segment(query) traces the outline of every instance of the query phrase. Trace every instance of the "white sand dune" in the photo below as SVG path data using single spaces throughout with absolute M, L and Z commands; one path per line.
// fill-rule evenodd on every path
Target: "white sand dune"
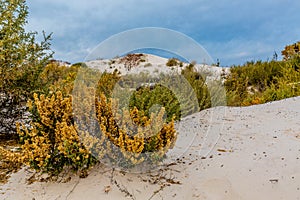
M 216 107 L 197 113 L 182 120 L 177 126 L 180 136 L 176 147 L 170 152 L 166 163 L 172 163 L 177 154 L 181 156 L 175 163 L 158 171 L 154 171 L 150 174 L 134 173 L 125 173 L 113 170 L 104 166 L 98 166 L 92 169 L 88 177 L 81 179 L 74 175 L 68 183 L 48 182 L 36 182 L 30 185 L 26 184 L 26 179 L 32 175 L 30 171 L 23 169 L 12 176 L 7 184 L 1 186 L 0 193 L 0 199 L 19 200 L 33 200 L 50 200 L 61 199 L 82 200 L 99 199 L 103 200 L 130 199 L 145 200 L 149 199 L 224 200 L 234 200 L 238 199 L 247 200 L 260 199 L 264 200 L 269 199 L 275 200 L 284 199 L 300 199 L 300 97 L 270 103 L 242 108 L 236 107 Z M 216 145 L 204 142 L 206 138 L 214 140 L 220 136 Z M 188 146 L 190 144 L 189 148 L 185 151 L 179 148 Z M 194 141 L 186 136 L 195 135 Z
M 174 73 L 172 72 L 180 73 L 182 69 L 189 65 L 188 63 L 182 63 L 182 67 L 178 66 L 173 66 L 171 67 L 165 66 L 169 59 L 149 54 L 143 54 L 142 59 L 145 61 L 139 62 L 138 66 L 134 67 L 129 71 L 125 66 L 124 62 L 121 61 L 122 57 L 109 60 L 105 59 L 101 60 L 95 60 L 86 62 L 87 66 L 91 68 L 99 69 L 101 71 L 112 72 L 117 69 L 123 76 L 129 73 L 132 74 L 136 73 L 137 74 L 142 72 L 144 73 L 148 73 L 153 75 L 161 73 Z M 195 64 L 196 70 L 202 74 L 200 75 L 208 75 L 208 79 L 219 79 L 222 74 L 228 74 L 230 69 L 230 68 L 219 67 L 202 64 Z

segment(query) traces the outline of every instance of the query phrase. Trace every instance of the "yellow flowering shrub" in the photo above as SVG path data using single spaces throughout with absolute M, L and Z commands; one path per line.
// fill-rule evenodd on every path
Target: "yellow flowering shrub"
M 114 114 L 114 110 L 113 99 L 107 99 L 102 92 L 99 99 L 94 100 L 97 117 L 101 131 L 96 136 L 86 131 L 79 131 L 73 120 L 72 97 L 63 97 L 62 92 L 57 92 L 50 97 L 34 94 L 34 101 L 29 101 L 28 106 L 32 112 L 36 112 L 38 117 L 32 121 L 30 128 L 18 124 L 17 129 L 22 145 L 22 152 L 11 155 L 11 160 L 22 163 L 26 163 L 35 169 L 52 174 L 58 174 L 65 166 L 69 166 L 75 170 L 81 170 L 89 167 L 103 158 L 107 158 L 122 165 L 131 166 L 146 161 L 156 161 L 163 158 L 168 149 L 173 147 L 176 140 L 176 133 L 174 127 L 174 119 L 167 124 L 163 122 L 163 117 L 165 111 L 163 107 L 157 114 L 152 113 L 150 117 L 143 115 L 135 108 L 130 110 L 122 109 L 122 113 Z M 86 104 L 92 103 L 88 99 Z
M 23 153 L 18 157 L 19 161 L 24 162 L 36 169 L 44 172 L 53 173 L 59 173 L 65 166 L 69 166 L 75 170 L 81 170 L 87 168 L 97 161 L 91 155 L 89 151 L 85 148 L 81 142 L 76 128 L 74 125 L 72 117 L 72 97 L 66 97 L 64 98 L 61 92 L 57 92 L 51 96 L 47 98 L 43 95 L 34 94 L 34 102 L 29 102 L 29 109 L 34 112 L 38 112 L 38 117 L 32 121 L 30 129 L 22 125 L 18 125 L 17 130 L 21 140 Z
M 24 163 L 39 171 L 46 172 L 52 174 L 57 174 L 62 171 L 65 166 L 69 167 L 74 170 L 85 170 L 97 162 L 104 162 L 108 161 L 123 167 L 132 166 L 144 162 L 155 162 L 162 159 L 168 150 L 173 147 L 176 140 L 176 132 L 174 126 L 174 122 L 175 116 L 167 122 L 164 123 L 165 107 L 155 113 L 147 113 L 143 110 L 139 110 L 135 107 L 132 107 L 128 110 L 123 108 L 117 113 L 116 109 L 119 100 L 110 98 L 115 84 L 120 78 L 116 72 L 112 74 L 104 73 L 100 80 L 97 80 L 99 76 L 95 76 L 94 71 L 89 70 L 81 74 L 84 81 L 79 81 L 74 84 L 74 76 L 76 76 L 77 68 L 69 69 L 53 64 L 47 66 L 41 75 L 42 81 L 50 80 L 49 87 L 45 94 L 34 94 L 33 99 L 28 101 L 28 107 L 32 115 L 32 120 L 30 126 L 26 126 L 22 124 L 17 124 L 17 131 L 20 138 L 22 151 L 17 153 L 8 153 L 7 157 L 15 162 Z
M 123 97 L 121 94 L 121 99 L 115 97 L 111 98 L 114 87 L 114 85 L 121 79 L 115 71 L 113 74 L 106 73 L 96 76 L 90 74 L 90 70 L 86 70 L 80 73 L 85 78 L 76 83 L 73 90 L 74 110 L 75 115 L 74 118 L 78 125 L 81 140 L 88 150 L 98 159 L 104 161 L 108 160 L 110 163 L 114 163 L 120 166 L 130 166 L 141 163 L 145 161 L 156 161 L 162 158 L 171 146 L 172 148 L 176 140 L 176 132 L 174 126 L 174 122 L 175 116 L 170 119 L 168 123 L 164 123 L 165 108 L 163 108 L 156 114 L 149 114 L 149 111 L 139 110 L 135 107 L 130 107 L 129 110 L 122 107 L 124 104 L 120 103 L 121 107 L 118 113 L 116 109 Z M 97 122 L 98 126 L 94 125 L 93 121 Z M 101 77 L 100 81 L 97 77 Z M 94 88 L 95 84 L 98 87 Z
M 176 132 L 174 126 L 174 117 L 168 124 L 163 122 L 163 118 L 165 111 L 163 107 L 158 114 L 151 113 L 150 118 L 141 113 L 136 107 L 127 111 L 125 108 L 121 109 L 121 113 L 116 111 L 117 103 L 115 99 L 107 99 L 103 92 L 97 100 L 96 98 L 96 112 L 102 133 L 117 147 L 120 149 L 121 153 L 120 159 L 130 164 L 137 164 L 146 160 L 151 162 L 162 158 L 169 149 L 173 147 L 176 140 Z

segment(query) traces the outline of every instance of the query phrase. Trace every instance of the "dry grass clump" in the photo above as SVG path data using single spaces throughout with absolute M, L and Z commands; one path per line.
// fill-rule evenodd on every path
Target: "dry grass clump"
M 21 166 L 21 164 L 17 162 L 17 163 L 9 159 L 8 155 L 11 155 L 13 150 L 16 149 L 18 149 L 19 144 L 17 144 L 15 140 L 12 140 L 8 141 L 4 141 L 0 142 L 0 184 L 6 183 L 8 179 L 10 176 L 10 174 L 19 170 Z
M 129 71 L 131 68 L 136 67 L 141 63 L 139 62 L 145 62 L 144 55 L 142 54 L 129 54 L 120 59 L 120 63 L 123 63 L 126 69 Z

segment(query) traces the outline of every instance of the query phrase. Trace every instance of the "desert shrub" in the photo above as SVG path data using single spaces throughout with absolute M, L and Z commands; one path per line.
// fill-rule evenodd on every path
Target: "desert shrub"
M 96 160 L 92 157 L 90 153 L 82 144 L 72 118 L 72 101 L 71 97 L 63 98 L 62 93 L 61 92 L 57 92 L 48 98 L 43 95 L 38 96 L 36 93 L 34 96 L 34 101 L 29 103 L 29 107 L 32 112 L 37 112 L 39 117 L 31 122 L 31 127 L 27 127 L 19 125 L 17 130 L 20 137 L 23 152 L 22 155 L 15 158 L 20 162 L 25 163 L 38 170 L 52 174 L 58 174 L 65 166 L 69 166 L 74 170 L 83 170 L 94 164 Z
M 37 33 L 33 32 L 26 32 L 25 28 L 27 21 L 26 19 L 28 15 L 28 8 L 25 0 L 1 0 L 0 3 L 0 78 L 0 94 L 9 98 L 10 100 L 6 107 L 9 107 L 10 112 L 9 115 L 1 115 L 0 123 L 4 122 L 7 127 L 14 127 L 17 118 L 25 114 L 22 104 L 26 104 L 27 99 L 32 97 L 33 93 L 41 87 L 38 78 L 44 67 L 48 62 L 52 55 L 52 51 L 50 49 L 50 45 L 51 35 L 43 34 L 43 39 L 40 43 L 36 42 Z M 2 134 L 7 135 L 6 138 L 12 138 L 16 136 L 16 132 L 12 129 L 8 130 L 1 130 Z M 0 108 L 2 113 L 3 110 Z
M 121 78 L 116 74 L 110 74 L 105 73 L 95 77 L 101 77 L 99 81 L 95 80 L 88 81 L 85 85 L 80 85 L 80 80 L 73 92 L 75 101 L 75 106 L 74 111 L 78 114 L 75 120 L 78 124 L 79 129 L 85 132 L 83 142 L 89 151 L 98 159 L 103 160 L 107 160 L 111 163 L 115 163 L 122 167 L 129 167 L 144 162 L 154 162 L 158 159 L 162 159 L 168 149 L 172 147 L 176 139 L 176 135 L 174 127 L 174 118 L 169 123 L 165 123 L 163 118 L 165 111 L 163 107 L 158 113 L 147 116 L 143 110 L 139 110 L 135 107 L 129 109 L 119 102 L 122 101 L 122 98 L 116 98 L 112 94 L 115 83 Z M 97 83 L 98 87 L 95 89 L 89 88 L 90 82 Z M 130 79 L 125 79 L 126 84 L 131 85 Z M 125 95 L 129 96 L 126 91 L 122 89 Z M 87 143 L 84 138 L 90 138 Z M 121 80 L 118 84 L 124 85 Z M 91 112 L 91 108 L 96 110 Z M 99 126 L 95 125 L 95 120 Z M 97 98 L 94 100 L 95 94 Z M 83 76 L 87 77 L 88 75 Z
M 257 62 L 249 62 L 244 65 L 232 67 L 230 75 L 226 78 L 225 85 L 227 93 L 227 99 L 228 105 L 236 106 L 240 106 L 249 105 L 268 102 L 282 99 L 299 95 L 299 84 L 297 84 L 300 80 L 299 65 L 300 67 L 300 59 L 297 57 L 293 57 L 288 60 L 284 61 Z
M 132 109 L 135 107 L 149 117 L 150 115 L 150 109 L 155 109 L 155 107 L 160 106 L 164 107 L 166 112 L 167 121 L 171 121 L 171 120 L 175 114 L 175 120 L 180 120 L 180 118 L 210 107 L 211 105 L 209 92 L 204 80 L 200 73 L 196 72 L 194 68 L 190 67 L 189 69 L 184 69 L 181 74 L 173 73 L 175 74 L 160 74 L 156 76 L 152 76 L 148 74 L 130 75 L 124 76 L 119 79 L 119 83 L 123 89 L 116 89 L 119 97 L 121 97 L 119 104 L 123 106 L 128 106 Z M 130 99 L 126 98 L 129 94 Z
M 167 88 L 159 84 L 152 87 L 148 86 L 145 86 L 140 88 L 131 95 L 129 106 L 132 110 L 135 107 L 148 117 L 150 117 L 150 109 L 152 106 L 159 105 L 165 108 L 166 114 L 167 114 L 166 119 L 168 122 L 172 121 L 172 120 L 175 115 L 175 120 L 179 120 L 181 116 L 180 108 L 180 104 L 178 100 L 173 92 Z
M 178 74 L 174 72 L 174 74 L 160 74 L 156 76 L 152 76 L 148 74 L 130 75 L 124 76 L 119 79 L 119 83 L 123 89 L 117 90 L 118 96 L 122 96 L 119 103 L 123 106 L 128 106 L 133 109 L 135 107 L 149 117 L 150 115 L 150 109 L 155 109 L 155 106 L 159 105 L 165 108 L 167 121 L 171 121 L 174 115 L 176 120 L 180 120 L 180 118 L 207 108 L 211 107 L 211 96 L 205 81 L 205 74 L 202 74 L 196 71 L 192 64 L 190 66 L 182 70 L 182 74 Z M 128 105 L 126 101 L 128 95 L 131 95 L 129 101 Z
M 236 66 L 231 68 L 231 74 L 234 78 L 235 79 L 228 80 L 226 84 L 226 85 L 231 84 L 232 84 L 230 81 L 237 83 L 237 82 L 247 87 L 248 86 L 256 86 L 259 91 L 263 91 L 264 90 L 276 81 L 275 77 L 281 77 L 283 76 L 282 71 L 284 63 L 280 62 L 273 61 L 269 62 L 263 62 L 259 61 L 257 62 L 249 62 L 247 63 L 243 66 Z M 233 80 L 236 79 L 238 80 Z
M 37 80 L 40 72 L 41 72 L 44 66 L 52 55 L 49 42 L 51 38 L 50 35 L 44 35 L 44 40 L 40 43 L 36 43 L 36 32 L 25 32 L 26 19 L 28 15 L 28 8 L 26 5 L 26 1 L 22 0 L 10 1 L 12 0 L 4 0 L 0 2 L 0 79 L 0 92 L 15 94 L 16 98 L 20 95 L 26 96 L 34 94 L 32 91 L 39 87 Z
M 121 164 L 124 163 L 137 164 L 146 161 L 154 162 L 158 158 L 162 158 L 169 149 L 173 147 L 176 140 L 176 132 L 174 128 L 174 118 L 170 123 L 165 123 L 163 119 L 164 112 L 165 112 L 163 107 L 156 116 L 154 113 L 148 117 L 143 113 L 139 111 L 136 107 L 129 110 L 124 108 L 119 111 L 115 109 L 117 106 L 114 99 L 107 99 L 103 93 L 102 93 L 96 103 L 97 117 L 99 121 L 101 130 L 115 146 L 117 146 L 120 152 L 116 154 Z
M 273 85 L 264 92 L 263 97 L 265 101 L 265 102 L 274 101 L 287 98 L 294 96 L 294 94 L 293 96 L 294 90 L 291 86 L 287 85 L 285 86 L 281 84 L 279 86 L 275 85 Z
M 70 66 L 74 67 L 77 67 L 88 68 L 87 64 L 83 62 L 77 62 L 79 63 L 75 63 Z
M 242 66 L 236 66 L 231 68 L 231 72 L 225 83 L 225 86 L 227 90 L 227 93 L 231 93 L 228 95 L 232 97 L 228 99 L 228 104 L 231 105 L 238 106 L 243 105 L 243 101 L 249 98 L 248 87 L 252 87 L 256 88 L 257 92 L 261 93 L 266 90 L 269 86 L 277 81 L 276 76 L 282 76 L 282 65 L 278 62 L 274 61 L 268 62 L 263 62 L 260 61 L 256 62 L 249 62 Z
M 283 51 L 281 52 L 283 56 L 284 61 L 285 60 L 288 60 L 293 58 L 295 57 L 299 57 L 300 55 L 300 41 L 297 42 L 291 45 L 287 45 Z
M 169 58 L 166 64 L 166 66 L 172 67 L 173 66 L 177 66 L 181 64 L 179 63 L 178 59 L 174 58 L 170 58 L 170 60 Z
M 285 69 L 284 67 L 282 71 L 284 75 L 285 76 L 277 78 L 277 80 L 276 84 L 273 84 L 268 88 L 266 90 L 263 94 L 263 98 L 265 99 L 265 102 L 278 100 L 291 97 L 298 96 L 300 95 L 300 72 L 297 70 L 295 70 L 295 64 L 298 65 L 300 64 L 294 61 L 296 60 L 291 60 L 287 62 L 286 63 Z
M 189 83 L 196 95 L 198 102 L 200 111 L 208 108 L 211 107 L 211 98 L 210 93 L 207 86 L 205 82 L 205 78 L 203 73 L 200 73 L 196 71 L 193 64 L 190 64 L 189 66 L 182 70 L 182 74 L 186 79 Z
M 39 90 L 34 92 L 38 94 L 43 94 L 47 96 L 51 96 L 54 92 L 55 93 L 59 91 L 62 92 L 63 96 L 67 96 L 70 95 L 73 89 L 74 82 L 76 78 L 78 70 L 82 67 L 82 65 L 78 65 L 66 66 L 60 65 L 57 63 L 53 62 L 46 65 L 40 75 L 38 80 L 36 81 L 39 81 L 41 86 Z
M 145 62 L 145 60 L 143 56 L 145 55 L 142 54 L 127 54 L 127 55 L 121 58 L 119 62 L 124 64 L 125 68 L 129 71 L 130 70 L 134 67 L 137 67 L 140 63 L 141 62 Z
M 100 95 L 100 93 L 104 93 L 105 96 L 110 97 L 111 97 L 112 93 L 113 90 L 116 84 L 120 79 L 120 77 L 117 71 L 112 72 L 114 73 L 109 73 L 105 72 L 101 74 L 100 78 L 97 84 L 97 94 Z
M 98 83 L 104 87 L 98 87 L 96 91 L 100 93 L 99 98 L 95 99 L 95 90 L 88 85 L 78 84 L 74 94 L 79 91 L 85 94 L 75 96 L 80 103 L 77 107 L 72 104 L 72 97 L 60 91 L 53 92 L 52 95 L 34 94 L 34 99 L 28 102 L 28 106 L 31 112 L 34 117 L 29 127 L 18 124 L 17 129 L 21 142 L 22 153 L 8 155 L 13 162 L 25 163 L 39 171 L 46 172 L 52 174 L 57 174 L 62 171 L 65 167 L 69 167 L 74 170 L 85 170 L 97 162 L 97 160 L 107 159 L 111 162 L 115 162 L 122 166 L 133 166 L 144 161 L 153 162 L 163 158 L 166 152 L 174 145 L 176 138 L 176 134 L 174 126 L 174 118 L 169 123 L 165 123 L 163 118 L 165 109 L 164 111 L 163 107 L 157 115 L 152 114 L 148 117 L 142 112 L 135 108 L 127 110 L 123 108 L 121 113 L 114 115 L 114 110 L 113 99 L 106 97 L 103 91 L 107 91 L 107 96 L 111 96 L 111 88 L 113 84 L 104 85 L 107 80 L 112 80 L 112 77 L 118 78 L 112 74 L 103 74 L 104 79 Z M 57 66 L 48 66 L 50 71 L 54 72 L 45 71 L 45 78 L 56 80 L 63 81 L 57 72 L 61 70 L 65 73 L 63 67 L 58 70 Z M 85 125 L 93 120 L 94 112 L 96 113 L 96 119 L 99 123 L 99 126 L 95 125 L 91 126 Z M 79 105 L 81 113 L 74 118 L 73 113 L 78 110 Z M 88 71 L 84 76 L 88 79 Z M 78 121 L 83 123 L 77 124 Z
M 134 84 L 133 77 L 121 77 L 116 73 L 111 74 L 106 73 L 96 76 L 96 79 L 85 82 L 85 85 L 79 85 L 83 82 L 79 81 L 73 91 L 75 103 L 74 111 L 78 114 L 75 121 L 78 122 L 78 126 L 81 130 L 85 131 L 88 136 L 99 142 L 88 142 L 87 148 L 99 159 L 109 160 L 109 162 L 116 163 L 120 166 L 131 166 L 143 162 L 153 162 L 158 159 L 162 159 L 168 149 L 172 147 L 176 139 L 176 134 L 174 126 L 174 117 L 168 123 L 164 121 L 165 108 L 161 108 L 158 112 L 146 115 L 145 111 L 136 107 L 127 107 L 123 102 L 123 95 L 128 96 L 130 93 L 125 89 L 135 88 Z M 122 95 L 116 96 L 113 95 L 115 84 L 118 83 L 122 88 L 116 92 Z M 88 87 L 94 85 L 96 82 L 97 87 L 94 89 Z M 90 108 L 96 109 L 90 113 Z M 96 120 L 99 127 L 94 125 Z M 85 74 L 84 77 L 85 78 L 90 76 Z M 100 144 L 100 146 L 95 146 L 95 144 Z M 96 80 L 100 77 L 100 80 Z M 138 76 L 137 78 L 142 78 Z

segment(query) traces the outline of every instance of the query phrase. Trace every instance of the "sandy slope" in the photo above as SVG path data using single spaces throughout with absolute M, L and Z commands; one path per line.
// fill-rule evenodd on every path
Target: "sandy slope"
M 166 163 L 171 163 L 179 156 L 177 163 L 164 168 L 159 171 L 155 171 L 150 174 L 132 173 L 126 173 L 115 171 L 103 166 L 96 166 L 87 178 L 83 179 L 73 176 L 69 182 L 65 183 L 50 182 L 46 183 L 37 182 L 30 185 L 25 184 L 26 178 L 32 174 L 24 169 L 13 175 L 7 184 L 0 187 L 0 199 L 25 199 L 32 200 L 33 198 L 46 200 L 63 199 L 85 200 L 94 199 L 135 199 L 139 200 L 150 199 L 207 199 L 211 200 L 260 199 L 270 199 L 274 200 L 281 199 L 300 199 L 300 97 L 244 108 L 235 108 L 219 107 L 206 110 L 183 119 L 177 126 L 180 136 L 174 149 L 169 152 L 169 159 Z M 194 140 L 188 139 L 187 135 L 195 135 Z M 185 148 L 191 141 L 192 143 L 186 152 Z M 220 136 L 216 145 L 212 142 Z

